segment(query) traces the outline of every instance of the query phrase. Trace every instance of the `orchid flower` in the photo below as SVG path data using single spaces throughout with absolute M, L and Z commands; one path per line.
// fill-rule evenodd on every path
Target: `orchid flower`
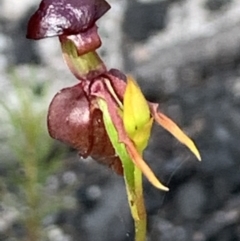
M 200 161 L 200 155 L 195 145 L 181 130 L 174 122 L 162 113 L 158 111 L 158 104 L 147 102 L 137 84 L 132 78 L 128 78 L 127 84 L 125 75 L 116 70 L 107 71 L 106 67 L 95 51 L 101 44 L 99 36 L 97 33 L 96 21 L 110 8 L 109 4 L 103 0 L 43 0 L 35 14 L 29 19 L 27 38 L 40 39 L 48 37 L 58 36 L 61 44 L 64 58 L 71 71 L 81 82 L 77 85 L 60 91 L 54 98 L 49 108 L 48 121 L 49 132 L 52 137 L 68 143 L 79 150 L 79 154 L 84 157 L 90 155 L 97 160 L 100 159 L 104 162 L 108 157 L 111 160 L 108 164 L 121 174 L 121 168 L 120 161 L 116 154 L 105 131 L 103 122 L 102 113 L 98 105 L 99 99 L 103 99 L 106 103 L 114 126 L 118 133 L 119 143 L 124 143 L 127 151 L 131 157 L 135 165 L 142 171 L 152 184 L 161 189 L 168 190 L 158 180 L 142 158 L 141 154 L 147 145 L 150 135 L 152 125 L 154 120 L 190 149 Z
M 127 77 L 119 71 L 114 69 L 109 71 L 95 50 L 102 44 L 97 31 L 96 21 L 111 7 L 105 0 L 42 0 L 38 10 L 32 16 L 29 21 L 27 33 L 27 37 L 35 40 L 49 37 L 58 36 L 62 49 L 64 60 L 73 74 L 80 82 L 74 86 L 66 88 L 57 93 L 50 104 L 48 115 L 48 129 L 51 136 L 56 139 L 66 143 L 77 149 L 82 157 L 90 156 L 99 162 L 109 166 L 117 173 L 125 176 L 129 203 L 135 221 L 144 220 L 136 230 L 141 226 L 142 233 L 138 237 L 145 236 L 146 226 L 145 208 L 143 202 L 141 173 L 156 187 L 165 191 L 169 189 L 161 183 L 147 164 L 143 159 L 142 155 L 150 140 L 152 126 L 155 121 L 174 136 L 178 140 L 189 148 L 200 161 L 200 155 L 194 143 L 173 121 L 158 110 L 158 104 L 149 102 L 145 98 L 140 88 L 132 77 Z M 143 238 L 135 240 L 145 240 Z

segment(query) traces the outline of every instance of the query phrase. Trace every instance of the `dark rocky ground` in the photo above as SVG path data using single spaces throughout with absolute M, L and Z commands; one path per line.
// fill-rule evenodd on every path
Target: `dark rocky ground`
M 122 41 L 121 48 L 117 50 L 122 52 L 121 68 L 135 75 L 148 99 L 160 103 L 162 111 L 167 114 L 181 126 L 196 142 L 202 156 L 202 163 L 197 162 L 191 154 L 160 127 L 154 126 L 152 139 L 145 153 L 145 158 L 161 180 L 169 186 L 170 192 L 164 193 L 154 188 L 146 181 L 144 182 L 146 203 L 149 221 L 148 230 L 148 241 L 231 241 L 240 240 L 240 146 L 239 142 L 240 130 L 240 23 L 239 14 L 234 15 L 234 10 L 240 9 L 238 0 L 211 0 L 201 1 L 173 0 L 171 1 L 159 1 L 147 3 L 134 1 L 124 2 L 126 9 L 123 16 L 121 37 Z M 129 213 L 122 179 L 94 162 L 80 160 L 72 150 L 65 161 L 63 170 L 56 176 L 60 186 L 69 185 L 75 180 L 70 194 L 76 202 L 74 208 L 59 211 L 45 220 L 45 225 L 51 227 L 47 239 L 55 241 L 83 240 L 88 241 L 133 241 L 133 227 Z M 7 23 L 2 23 L 2 30 L 6 37 L 20 36 L 13 46 L 17 48 L 8 62 L 15 65 L 30 63 L 43 64 L 34 44 L 24 40 L 24 27 L 26 23 L 25 19 L 9 29 Z M 0 240 L 12 240 L 2 233 Z

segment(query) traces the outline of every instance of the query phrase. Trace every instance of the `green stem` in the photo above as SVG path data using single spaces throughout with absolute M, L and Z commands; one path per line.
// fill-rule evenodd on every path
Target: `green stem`
M 143 192 L 142 183 L 142 173 L 135 165 L 134 171 L 135 191 L 135 198 L 134 203 L 135 201 L 136 208 L 138 212 L 138 219 L 136 219 L 134 220 L 135 224 L 135 241 L 145 241 L 146 237 L 146 226 L 147 222 L 146 217 L 146 212 L 145 208 Z
M 128 153 L 124 144 L 123 143 L 119 143 L 118 138 L 118 134 L 113 124 L 110 116 L 108 110 L 107 105 L 105 101 L 100 98 L 98 102 L 103 113 L 103 117 L 106 129 L 107 132 L 116 152 L 120 158 L 122 162 L 124 171 L 124 178 L 126 186 L 127 196 L 132 216 L 134 220 L 135 228 L 135 241 L 146 241 L 146 213 L 143 194 L 142 181 L 142 173 L 133 163 Z
M 120 145 L 118 142 L 118 147 L 116 148 L 116 152 L 117 152 L 123 164 L 124 174 L 124 178 L 127 192 L 127 196 L 131 213 L 132 216 L 134 220 L 135 230 L 135 241 L 145 241 L 146 239 L 146 230 L 147 220 L 144 200 L 142 184 L 142 174 L 141 170 L 136 167 L 133 163 L 131 159 L 125 149 L 125 147 L 120 147 Z
M 77 48 L 74 43 L 70 40 L 64 40 L 62 41 L 61 42 L 61 46 L 64 59 L 66 63 L 71 71 L 76 77 L 77 78 L 81 80 L 84 79 L 91 79 L 104 73 L 107 71 L 105 65 L 95 50 L 89 52 L 82 55 L 79 55 Z

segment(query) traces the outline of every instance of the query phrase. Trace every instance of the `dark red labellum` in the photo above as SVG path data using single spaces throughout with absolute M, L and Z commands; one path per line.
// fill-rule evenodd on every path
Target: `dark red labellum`
M 85 94 L 82 89 L 80 84 L 73 87 L 66 88 L 57 93 L 53 99 L 49 107 L 48 118 L 48 128 L 50 136 L 56 139 L 64 142 L 69 144 L 73 147 L 80 151 L 81 156 L 85 157 L 89 156 L 91 144 L 90 136 L 92 127 L 91 128 L 90 115 L 90 107 L 89 102 Z
M 85 158 L 88 156 L 92 156 L 97 162 L 107 165 L 120 175 L 123 171 L 120 159 L 115 155 L 115 151 L 110 141 L 105 129 L 102 117 L 102 113 L 94 104 L 94 100 L 89 100 L 84 91 L 81 84 L 79 84 L 72 87 L 63 89 L 55 95 L 50 105 L 48 115 L 48 129 L 51 137 L 66 143 L 78 150 L 80 155 Z
M 104 0 L 42 0 L 38 10 L 33 14 L 28 23 L 27 38 L 34 39 L 38 39 L 55 36 L 64 35 L 74 35 L 83 32 L 92 27 L 99 18 L 106 12 L 110 9 L 110 5 Z

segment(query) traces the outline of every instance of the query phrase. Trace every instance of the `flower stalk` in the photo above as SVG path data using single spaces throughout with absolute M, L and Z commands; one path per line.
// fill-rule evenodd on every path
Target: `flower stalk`
M 63 57 L 66 63 L 71 71 L 75 76 L 77 79 L 81 80 L 85 80 L 92 79 L 106 72 L 107 71 L 105 65 L 95 50 L 90 51 L 81 55 L 79 55 L 78 50 L 75 45 L 73 41 L 68 39 L 62 39 L 64 40 L 60 40 L 61 44 L 62 51 Z
M 147 219 L 144 201 L 142 183 L 142 172 L 137 166 L 133 164 L 132 160 L 128 153 L 124 144 L 119 144 L 117 131 L 115 128 L 108 111 L 107 105 L 105 101 L 99 98 L 99 106 L 103 113 L 105 126 L 108 134 L 114 147 L 122 162 L 123 166 L 124 173 L 124 177 L 126 188 L 128 201 L 132 216 L 134 220 L 135 226 L 135 241 L 145 241 L 146 235 L 146 229 Z

